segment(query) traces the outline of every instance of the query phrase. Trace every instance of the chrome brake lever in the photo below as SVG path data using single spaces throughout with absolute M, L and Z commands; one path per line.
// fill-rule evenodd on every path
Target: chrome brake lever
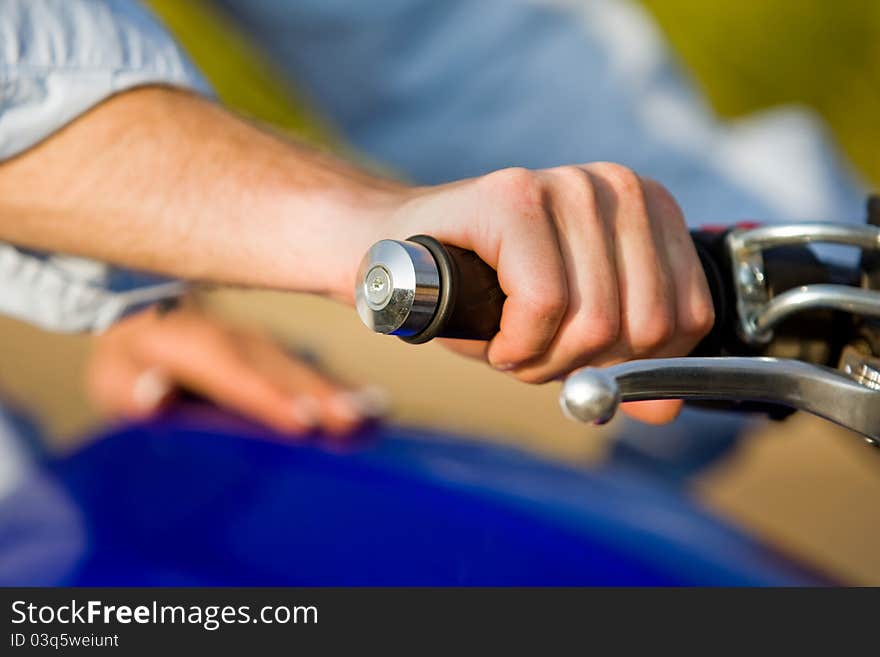
M 678 358 L 631 361 L 605 368 L 584 368 L 568 375 L 559 399 L 563 410 L 569 417 L 583 422 L 604 423 L 613 417 L 621 402 L 669 399 L 741 401 L 773 403 L 809 412 L 859 433 L 874 445 L 880 440 L 880 392 L 864 375 L 865 362 L 857 372 L 852 365 L 845 373 L 825 367 L 787 359 L 739 357 L 718 357 L 714 358 Z
M 772 358 L 738 357 L 652 359 L 628 362 L 602 369 L 585 368 L 568 375 L 559 400 L 566 415 L 583 422 L 604 423 L 612 418 L 621 402 L 670 399 L 768 403 L 806 411 L 861 434 L 871 444 L 880 446 L 880 359 L 865 355 L 848 346 L 842 354 L 839 370 L 795 360 Z M 800 223 L 731 231 L 726 239 L 737 306 L 740 337 L 746 342 L 757 346 L 773 339 L 773 329 L 784 320 L 801 311 L 823 308 L 847 312 L 863 317 L 880 318 L 880 291 L 842 285 L 820 284 L 805 285 L 771 296 L 765 273 L 763 251 L 780 246 L 816 243 L 829 243 L 856 247 L 864 251 L 880 251 L 880 227 L 873 225 L 854 226 L 829 223 Z

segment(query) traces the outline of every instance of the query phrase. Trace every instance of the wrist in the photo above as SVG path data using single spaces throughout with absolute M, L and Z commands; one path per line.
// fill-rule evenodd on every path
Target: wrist
M 398 209 L 411 194 L 410 188 L 397 182 L 371 177 L 358 171 L 351 170 L 313 186 L 291 185 L 284 191 L 282 203 L 283 209 L 276 214 L 277 230 L 264 252 L 279 254 L 269 285 L 289 290 L 323 295 L 353 304 L 353 288 L 356 271 L 362 257 L 374 242 L 393 235 L 392 221 Z
M 407 195 L 407 187 L 396 189 L 380 188 L 362 188 L 323 193 L 309 205 L 317 210 L 306 228 L 310 233 L 307 250 L 300 256 L 295 289 L 329 296 L 352 305 L 354 298 L 354 283 L 358 266 L 363 256 L 376 241 L 392 236 L 391 220 Z

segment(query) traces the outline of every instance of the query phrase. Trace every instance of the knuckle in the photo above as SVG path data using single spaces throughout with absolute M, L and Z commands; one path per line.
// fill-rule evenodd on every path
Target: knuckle
M 518 208 L 528 208 L 541 205 L 543 200 L 543 192 L 541 180 L 536 172 L 522 167 L 512 167 L 493 172 L 484 176 L 484 181 L 487 186 L 491 195 L 511 203 Z
M 580 188 L 587 187 L 592 188 L 592 184 L 590 176 L 588 172 L 580 167 L 572 165 L 567 165 L 554 168 L 550 170 L 554 177 L 566 187 Z
M 530 300 L 529 303 L 535 322 L 545 324 L 556 324 L 561 321 L 567 309 L 568 303 L 568 294 L 565 288 L 556 287 L 550 292 L 535 292 L 528 295 Z
M 643 190 L 643 181 L 633 170 L 625 166 L 614 163 L 603 163 L 600 168 L 601 174 L 606 181 L 620 194 L 627 196 L 641 195 Z
M 705 336 L 713 328 L 715 321 L 715 310 L 711 299 L 707 293 L 694 307 L 686 325 L 681 328 L 690 335 L 701 337 Z
M 558 190 L 577 204 L 578 209 L 595 212 L 596 206 L 596 197 L 593 179 L 588 171 L 578 166 L 563 166 L 551 170 Z
M 584 333 L 587 342 L 585 346 L 586 350 L 591 353 L 601 353 L 609 350 L 615 346 L 620 339 L 620 322 L 617 316 L 606 315 L 591 320 L 588 324 Z
M 672 339 L 676 331 L 676 323 L 673 314 L 667 309 L 658 309 L 643 320 L 639 322 L 632 335 L 632 348 L 638 355 L 653 351 L 663 346 Z
M 669 219 L 674 219 L 684 225 L 683 214 L 677 201 L 673 195 L 667 188 L 657 181 L 649 178 L 643 178 L 642 185 L 646 195 L 650 199 L 652 204 L 657 210 L 662 218 Z

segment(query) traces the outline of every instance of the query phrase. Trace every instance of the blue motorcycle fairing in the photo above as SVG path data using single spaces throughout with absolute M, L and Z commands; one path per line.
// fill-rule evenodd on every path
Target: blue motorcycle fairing
M 821 583 L 822 578 L 790 562 L 712 516 L 679 493 L 626 472 L 579 470 L 545 462 L 509 448 L 406 427 L 378 426 L 364 431 L 352 446 L 340 447 L 323 441 L 296 445 L 270 432 L 204 405 L 178 407 L 157 420 L 116 429 L 77 453 L 54 462 L 52 468 L 82 511 L 88 537 L 86 555 L 65 583 L 80 585 L 801 585 Z

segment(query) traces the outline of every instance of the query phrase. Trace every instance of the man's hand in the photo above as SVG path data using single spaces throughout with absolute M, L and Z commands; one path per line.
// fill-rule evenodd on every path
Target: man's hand
M 713 310 L 705 279 L 676 202 L 662 186 L 618 165 L 602 163 L 537 171 L 510 169 L 439 187 L 414 189 L 373 176 L 331 156 L 304 148 L 257 128 L 210 103 L 182 92 L 152 87 L 121 94 L 84 115 L 38 147 L 0 166 L 0 238 L 21 245 L 92 257 L 187 278 L 316 293 L 351 301 L 357 264 L 372 243 L 383 238 L 403 239 L 421 232 L 475 252 L 496 269 L 507 298 L 499 334 L 487 347 L 459 343 L 458 350 L 486 357 L 492 365 L 528 382 L 545 382 L 586 364 L 605 365 L 632 358 L 685 355 L 712 326 Z M 680 404 L 673 402 L 640 402 L 631 413 L 649 421 L 671 420 Z
M 599 163 L 537 171 L 506 169 L 476 179 L 413 192 L 395 214 L 388 237 L 402 238 L 424 232 L 448 243 L 472 250 L 497 270 L 500 284 L 507 296 L 499 334 L 487 345 L 450 340 L 456 350 L 485 358 L 494 367 L 529 383 L 546 382 L 585 365 L 602 366 L 633 358 L 685 356 L 712 327 L 715 312 L 705 278 L 681 212 L 672 196 L 660 185 L 616 164 Z M 678 412 L 680 401 L 631 403 L 625 411 L 648 422 L 670 421 Z
M 291 436 L 297 436 L 320 430 L 336 435 L 346 434 L 382 412 L 383 401 L 374 390 L 354 391 L 335 382 L 306 363 L 292 356 L 262 334 L 235 329 L 209 318 L 192 307 L 162 315 L 150 310 L 124 320 L 96 339 L 87 375 L 87 388 L 94 405 L 111 417 L 142 418 L 154 414 L 180 390 L 194 393 Z

